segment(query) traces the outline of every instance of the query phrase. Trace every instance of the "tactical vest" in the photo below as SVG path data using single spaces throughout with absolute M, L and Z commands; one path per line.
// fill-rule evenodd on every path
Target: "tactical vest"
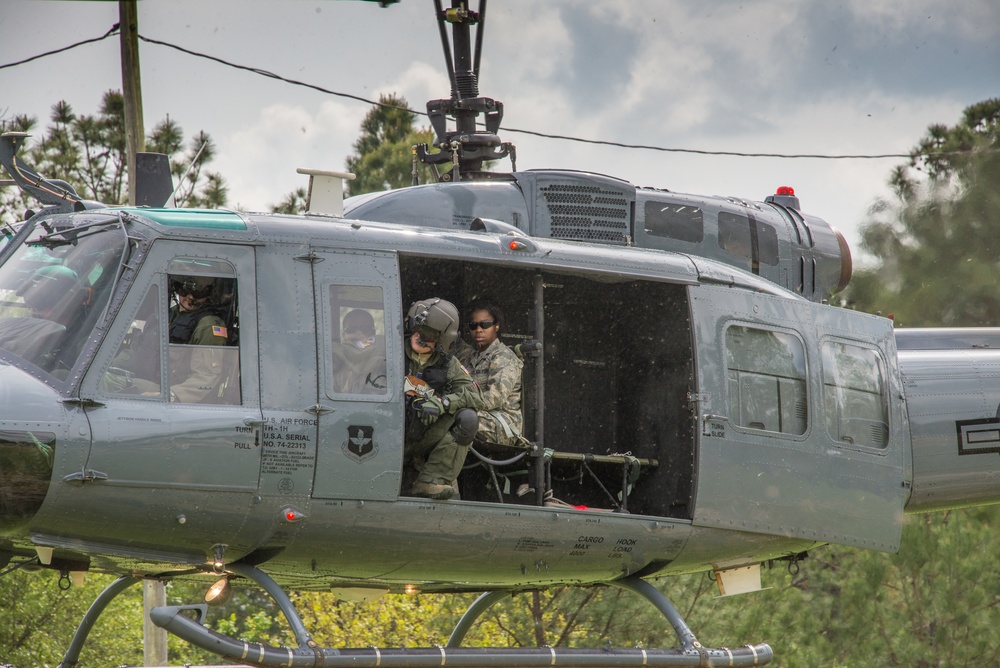
M 440 396 L 444 394 L 448 384 L 448 377 L 449 365 L 452 355 L 444 351 L 436 351 L 435 354 L 439 357 L 438 361 L 425 367 L 417 376 L 426 382 L 434 391 L 436 395 Z M 412 407 L 414 396 L 405 396 L 405 439 L 407 443 L 419 442 L 424 436 L 428 429 L 416 415 L 416 411 Z M 408 365 L 414 361 L 408 359 Z
M 450 360 L 452 355 L 444 351 L 436 351 L 440 359 L 436 362 L 426 367 L 417 375 L 421 378 L 439 395 L 444 395 L 448 384 L 448 376 Z
M 179 344 L 189 344 L 196 328 L 202 318 L 208 316 L 215 316 L 225 320 L 215 307 L 207 307 L 195 311 L 179 313 L 170 324 L 170 343 Z

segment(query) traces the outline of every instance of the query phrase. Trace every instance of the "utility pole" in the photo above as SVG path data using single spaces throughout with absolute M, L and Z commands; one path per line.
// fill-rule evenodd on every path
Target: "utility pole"
M 120 17 L 119 21 L 121 49 L 122 85 L 124 104 L 128 180 L 129 204 L 134 206 L 136 202 L 136 152 L 145 152 L 145 143 L 139 58 L 137 0 L 120 0 L 119 5 Z
M 145 151 L 145 143 L 138 40 L 138 16 L 136 0 L 119 0 L 122 88 L 124 106 L 129 201 L 133 207 L 136 203 L 136 154 Z M 150 608 L 166 604 L 165 583 L 153 580 L 144 580 L 143 585 L 144 633 L 143 638 L 144 666 L 167 666 L 168 656 L 166 631 L 152 624 L 149 615 Z

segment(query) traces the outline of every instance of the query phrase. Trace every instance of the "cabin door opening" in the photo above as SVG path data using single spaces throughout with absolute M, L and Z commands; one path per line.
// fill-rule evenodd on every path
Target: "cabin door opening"
M 486 299 L 498 305 L 505 316 L 499 339 L 510 346 L 538 338 L 544 347 L 539 358 L 526 357 L 522 374 L 524 437 L 556 452 L 577 455 L 629 455 L 658 462 L 655 467 L 644 468 L 627 497 L 629 513 L 689 519 L 694 470 L 691 394 L 694 390 L 692 336 L 686 287 L 650 281 L 604 280 L 547 271 L 450 260 L 402 257 L 400 261 L 404 309 L 415 300 L 437 297 L 453 302 L 462 314 L 463 335 L 467 337 L 465 306 L 476 299 Z M 550 479 L 553 495 L 570 504 L 605 510 L 613 507 L 608 492 L 615 496 L 622 488 L 622 467 L 614 464 L 587 464 L 601 482 L 597 483 L 578 458 L 552 461 Z M 461 479 L 463 500 L 498 501 L 487 474 L 470 458 Z M 532 498 L 517 496 L 518 486 L 533 483 L 527 476 L 513 476 L 501 481 L 504 502 L 532 504 Z

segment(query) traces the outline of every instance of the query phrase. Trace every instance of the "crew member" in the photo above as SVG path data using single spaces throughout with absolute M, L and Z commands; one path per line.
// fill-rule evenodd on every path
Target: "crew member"
M 523 418 L 521 410 L 521 388 L 523 363 L 511 348 L 502 342 L 499 338 L 503 315 L 498 306 L 486 300 L 477 300 L 467 306 L 467 327 L 474 347 L 460 339 L 452 350 L 469 371 L 482 393 L 483 405 L 478 411 L 479 425 L 477 439 L 484 441 L 506 445 L 513 445 L 519 440 L 523 427 Z
M 55 361 L 67 332 L 83 314 L 88 304 L 77 273 L 69 267 L 58 265 L 47 265 L 38 269 L 18 287 L 15 294 L 23 299 L 25 314 L 8 314 L 0 320 L 0 347 L 48 370 Z
M 220 309 L 212 302 L 217 282 L 212 277 L 194 276 L 170 276 L 170 285 L 176 296 L 176 305 L 170 308 L 169 329 L 170 343 L 191 345 L 199 348 L 184 348 L 172 345 L 170 349 L 171 375 L 170 380 L 171 400 L 185 403 L 216 402 L 225 366 L 225 348 L 229 339 L 229 332 L 225 321 L 220 315 Z
M 343 319 L 340 343 L 334 344 L 334 388 L 336 392 L 356 394 L 383 394 L 387 391 L 386 360 L 384 343 L 380 344 L 376 333 L 375 320 L 371 313 L 362 309 L 355 309 L 348 312 Z
M 457 479 L 478 426 L 476 408 L 482 405 L 482 397 L 472 378 L 457 358 L 446 352 L 458 337 L 459 315 L 454 305 L 440 298 L 432 298 L 413 302 L 407 313 L 404 344 L 407 366 L 407 423 L 405 455 L 419 472 L 411 490 L 411 495 L 442 500 L 451 498 L 457 494 Z

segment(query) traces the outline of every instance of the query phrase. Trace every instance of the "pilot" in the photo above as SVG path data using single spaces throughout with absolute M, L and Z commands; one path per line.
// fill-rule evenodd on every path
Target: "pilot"
M 228 333 L 226 325 L 212 301 L 215 284 L 215 278 L 199 276 L 170 276 L 170 283 L 176 297 L 176 305 L 170 308 L 170 343 L 180 344 L 225 346 L 228 342 Z
M 476 408 L 482 405 L 482 397 L 476 384 L 457 358 L 447 352 L 458 336 L 459 314 L 454 305 L 440 298 L 432 298 L 413 302 L 406 316 L 404 346 L 407 364 L 407 395 L 408 402 L 405 456 L 419 471 L 411 490 L 411 495 L 441 500 L 452 498 L 458 493 L 457 479 L 478 426 Z
M 336 392 L 358 394 L 384 394 L 387 388 L 386 360 L 384 344 L 380 344 L 376 333 L 375 320 L 371 313 L 362 309 L 353 309 L 344 316 L 340 343 L 334 345 L 334 388 Z
M 474 347 L 459 338 L 452 350 L 469 371 L 482 393 L 483 405 L 478 411 L 479 424 L 477 438 L 483 441 L 513 446 L 519 439 L 524 424 L 521 409 L 521 380 L 523 363 L 511 348 L 502 342 L 499 337 L 503 316 L 499 307 L 487 300 L 476 300 L 468 305 L 466 323 Z
M 228 329 L 225 321 L 220 314 L 222 310 L 214 301 L 217 286 L 215 278 L 200 276 L 170 276 L 170 283 L 177 303 L 169 309 L 169 335 L 171 344 L 184 344 L 206 348 L 182 348 L 172 345 L 170 349 L 171 389 L 170 400 L 188 403 L 213 402 L 219 389 L 225 367 L 225 351 L 220 347 L 228 345 Z
M 70 268 L 62 265 L 50 265 L 38 269 L 16 292 L 23 297 L 25 305 L 31 310 L 33 317 L 52 321 L 68 327 L 80 314 L 80 309 L 84 302 L 75 298 L 80 291 L 80 282 L 77 273 Z
M 68 327 L 81 317 L 87 305 L 77 273 L 69 267 L 54 264 L 41 267 L 32 273 L 16 290 L 16 294 L 21 297 L 31 316 L 6 318 L 0 327 L 0 347 L 40 366 L 47 368 L 59 351 Z

